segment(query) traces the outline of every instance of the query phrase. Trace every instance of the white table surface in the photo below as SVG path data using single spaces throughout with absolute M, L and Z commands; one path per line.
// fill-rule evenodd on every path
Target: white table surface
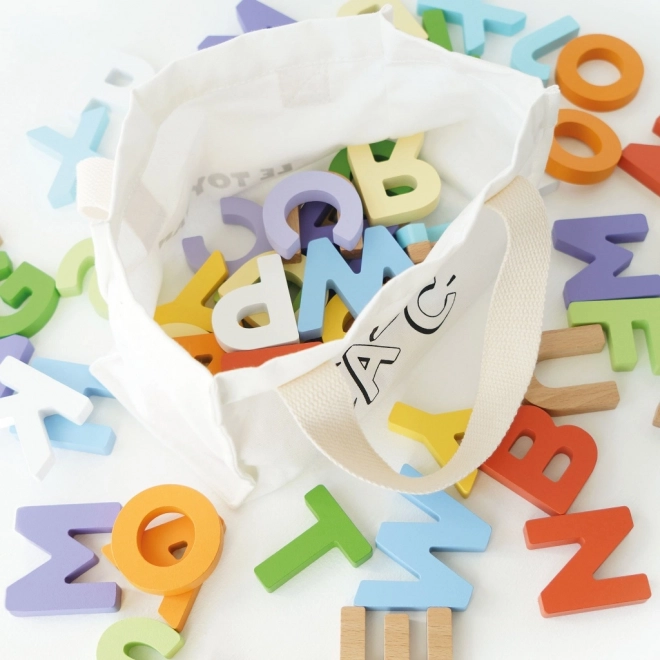
M 198 0 L 192 4 L 173 0 L 23 0 L 11 3 L 4 0 L 0 9 L 0 234 L 15 265 L 25 260 L 53 275 L 69 246 L 89 234 L 73 205 L 54 211 L 45 198 L 58 164 L 29 145 L 25 132 L 43 124 L 69 134 L 74 127 L 67 114 L 70 97 L 97 52 L 108 47 L 144 58 L 158 70 L 174 59 L 191 54 L 206 35 L 239 33 L 232 0 Z M 355 572 L 335 550 L 277 592 L 267 595 L 250 572 L 255 565 L 312 523 L 302 495 L 318 483 L 327 485 L 372 543 L 383 520 L 429 520 L 400 497 L 359 483 L 320 459 L 315 470 L 267 498 L 233 511 L 213 500 L 228 526 L 226 550 L 218 568 L 203 588 L 185 630 L 186 644 L 176 657 L 182 660 L 331 659 L 338 658 L 339 608 L 350 603 L 360 578 L 411 579 L 406 573 L 377 550 L 365 568 Z M 536 596 L 575 552 L 575 547 L 528 551 L 521 532 L 525 521 L 543 515 L 538 509 L 482 474 L 466 505 L 494 527 L 491 542 L 484 554 L 447 553 L 441 558 L 476 587 L 468 611 L 454 615 L 456 660 L 506 660 L 659 658 L 660 598 L 653 596 L 647 604 L 552 619 L 541 618 Z M 632 373 L 611 373 L 607 353 L 541 365 L 538 372 L 548 385 L 615 379 L 622 398 L 616 411 L 564 418 L 559 424 L 577 423 L 595 437 L 599 450 L 598 466 L 571 510 L 578 511 L 629 505 L 636 526 L 597 574 L 598 578 L 645 571 L 654 591 L 660 581 L 660 517 L 657 506 L 660 496 L 660 431 L 651 424 L 660 389 L 650 370 L 644 338 L 638 333 L 639 364 Z M 192 472 L 126 413 L 117 402 L 104 400 L 94 413 L 95 420 L 112 424 L 117 434 L 116 448 L 108 458 L 60 450 L 55 468 L 42 484 L 28 476 L 18 443 L 5 431 L 0 436 L 0 585 L 2 589 L 44 561 L 45 555 L 13 530 L 17 506 L 74 502 L 125 501 L 147 486 L 174 481 L 199 487 Z M 524 35 L 570 12 L 582 26 L 582 34 L 603 32 L 631 42 L 645 61 L 646 75 L 639 96 L 627 107 L 604 116 L 625 145 L 632 142 L 660 143 L 650 130 L 660 111 L 660 4 L 647 0 L 558 0 L 542 3 L 502 0 L 498 4 L 528 12 Z M 0 607 L 1 658 L 86 659 L 95 657 L 95 645 L 103 630 L 122 617 L 157 615 L 158 598 L 137 592 L 103 559 L 81 580 L 116 580 L 125 590 L 120 613 L 17 619 Z M 618 169 L 606 183 L 584 188 L 564 184 L 546 200 L 550 219 L 639 212 L 647 215 L 651 229 L 646 242 L 629 246 L 635 256 L 628 275 L 660 272 L 659 198 Z M 62 300 L 52 321 L 33 340 L 37 355 L 86 363 L 108 352 L 112 342 L 107 323 L 95 315 L 85 296 Z M 583 266 L 575 260 L 554 251 L 546 310 L 545 329 L 567 326 L 561 291 L 566 280 Z M 271 5 L 297 19 L 334 16 L 342 0 L 271 0 Z M 488 34 L 484 58 L 507 65 L 515 39 Z M 382 658 L 382 614 L 369 615 L 369 658 Z M 412 614 L 412 660 L 424 658 L 424 616 Z M 597 83 L 613 80 L 609 65 L 593 62 L 582 69 Z M 101 153 L 110 157 L 120 128 L 114 120 L 101 146 Z M 108 535 L 92 535 L 79 538 L 97 552 Z M 472 377 L 479 357 L 455 373 L 457 378 Z M 428 380 L 420 381 L 420 408 L 428 398 Z M 461 48 L 460 28 L 450 27 L 456 50 Z M 135 658 L 161 657 L 141 649 Z

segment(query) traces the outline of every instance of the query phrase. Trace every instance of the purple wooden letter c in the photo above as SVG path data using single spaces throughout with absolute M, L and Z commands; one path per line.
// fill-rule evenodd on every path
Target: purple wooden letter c
M 304 171 L 292 175 L 281 181 L 269 194 L 264 204 L 263 215 L 266 234 L 273 249 L 286 259 L 290 259 L 301 247 L 299 235 L 286 223 L 288 215 L 295 207 L 308 202 L 323 202 L 337 208 L 338 221 L 333 230 L 333 243 L 348 249 L 354 248 L 363 232 L 363 210 L 361 200 L 354 186 L 344 178 L 328 172 L 314 171 Z
M 270 251 L 271 247 L 264 228 L 262 207 L 258 204 L 249 200 L 237 197 L 228 197 L 220 200 L 220 207 L 224 224 L 244 226 L 255 234 L 255 242 L 252 248 L 243 256 L 234 260 L 225 260 L 229 275 L 237 271 L 241 266 L 254 257 Z M 195 236 L 183 239 L 182 244 L 187 262 L 193 272 L 197 272 L 209 257 L 210 253 L 206 246 L 202 236 Z

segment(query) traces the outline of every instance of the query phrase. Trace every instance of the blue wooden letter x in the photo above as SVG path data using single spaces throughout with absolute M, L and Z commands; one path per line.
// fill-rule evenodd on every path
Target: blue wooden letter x
M 97 149 L 108 125 L 110 119 L 106 107 L 98 107 L 82 113 L 80 122 L 73 137 L 68 138 L 50 128 L 45 126 L 29 131 L 27 135 L 34 145 L 52 155 L 61 159 L 62 163 L 48 193 L 49 202 L 53 208 L 59 208 L 75 201 L 76 197 L 76 167 L 79 162 L 87 158 L 98 156 Z

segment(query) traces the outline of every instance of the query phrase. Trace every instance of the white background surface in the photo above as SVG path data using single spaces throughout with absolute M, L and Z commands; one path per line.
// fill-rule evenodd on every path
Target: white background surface
M 0 182 L 0 234 L 15 266 L 26 260 L 53 276 L 68 247 L 88 233 L 73 206 L 54 211 L 45 198 L 58 163 L 30 146 L 24 132 L 44 124 L 70 135 L 75 127 L 67 118 L 70 98 L 98 51 L 111 47 L 146 59 L 158 70 L 174 59 L 188 55 L 207 34 L 239 34 L 233 0 L 158 1 L 23 0 L 16 4 L 2 0 L 0 11 Z M 303 494 L 319 483 L 324 483 L 371 542 L 384 520 L 429 520 L 400 496 L 376 490 L 343 475 L 320 457 L 316 470 L 271 496 L 232 513 L 221 501 L 213 501 L 228 524 L 226 547 L 219 567 L 203 588 L 184 632 L 186 644 L 177 659 L 338 659 L 339 608 L 351 603 L 358 582 L 366 578 L 410 579 L 406 572 L 379 552 L 357 571 L 335 550 L 272 595 L 266 594 L 252 574 L 252 568 L 314 522 L 303 501 Z M 494 527 L 490 546 L 484 554 L 446 554 L 441 558 L 476 587 L 468 611 L 454 615 L 456 659 L 660 658 L 660 640 L 656 634 L 660 600 L 655 596 L 645 605 L 543 620 L 536 601 L 538 594 L 574 553 L 575 547 L 528 551 L 521 532 L 525 521 L 542 515 L 541 511 L 482 474 L 466 505 Z M 660 390 L 650 368 L 642 335 L 638 339 L 639 363 L 633 373 L 611 373 L 607 353 L 541 365 L 537 373 L 549 386 L 615 379 L 622 399 L 616 411 L 560 419 L 559 424 L 576 423 L 593 435 L 599 447 L 598 466 L 571 510 L 580 511 L 624 505 L 631 509 L 636 526 L 596 576 L 605 577 L 645 571 L 655 591 L 660 581 L 660 531 L 658 465 L 660 458 L 660 431 L 651 425 Z M 102 400 L 92 419 L 112 424 L 118 436 L 115 452 L 108 458 L 58 450 L 56 467 L 41 485 L 27 475 L 18 441 L 4 431 L 0 437 L 0 585 L 2 589 L 41 563 L 46 555 L 13 531 L 15 511 L 18 506 L 74 502 L 125 501 L 147 486 L 170 482 L 199 486 L 191 472 L 125 413 L 115 401 Z M 650 0 L 571 0 L 537 3 L 503 0 L 498 4 L 528 12 L 527 30 L 512 39 L 488 33 L 484 58 L 507 65 L 514 40 L 570 12 L 582 26 L 582 34 L 602 32 L 623 38 L 638 50 L 647 68 L 641 94 L 627 107 L 604 116 L 625 145 L 633 141 L 658 144 L 650 129 L 660 112 L 660 52 L 657 47 L 660 5 Z M 81 580 L 115 580 L 125 589 L 121 611 L 116 614 L 15 619 L 0 607 L 0 658 L 93 659 L 97 640 L 107 627 L 124 616 L 157 616 L 158 598 L 135 591 L 104 559 Z M 651 230 L 645 243 L 629 246 L 636 256 L 627 274 L 659 273 L 658 198 L 619 169 L 606 183 L 582 189 L 565 184 L 547 200 L 550 219 L 639 212 L 647 214 Z M 96 316 L 85 296 L 62 300 L 52 321 L 33 340 L 37 355 L 87 363 L 109 351 L 111 340 L 106 322 Z M 544 328 L 566 327 L 562 290 L 564 282 L 583 265 L 566 255 L 554 252 Z M 333 16 L 342 2 L 338 0 L 271 0 L 271 5 L 297 19 Z M 432 412 L 447 409 L 433 397 L 434 374 L 421 375 L 418 397 L 407 401 Z M 382 615 L 368 617 L 371 659 L 382 657 Z M 446 376 L 460 382 L 475 377 L 479 355 L 449 367 Z M 424 658 L 424 616 L 412 615 L 413 660 Z M 612 80 L 609 65 L 592 63 L 582 69 L 595 82 Z M 100 149 L 110 157 L 120 128 L 115 117 Z M 80 540 L 97 551 L 110 537 L 96 534 Z M 479 336 L 485 305 L 475 309 L 474 334 Z M 460 28 L 450 27 L 456 51 L 461 49 Z M 157 654 L 139 651 L 134 657 L 155 658 Z M 454 333 L 454 343 L 474 340 Z M 469 399 L 456 407 L 470 407 Z

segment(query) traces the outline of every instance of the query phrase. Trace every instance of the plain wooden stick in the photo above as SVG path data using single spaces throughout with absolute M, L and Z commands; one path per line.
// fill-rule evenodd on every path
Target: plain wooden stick
M 428 660 L 453 660 L 452 620 L 452 611 L 448 608 L 429 608 L 427 612 L 427 654 Z
M 409 257 L 414 264 L 422 263 L 426 259 L 432 248 L 432 244 L 428 240 L 411 244 L 405 249 Z
M 365 608 L 361 607 L 342 607 L 341 613 L 340 660 L 365 660 L 366 656 L 366 639 L 365 635 L 366 625 L 366 615 Z
M 396 613 L 396 614 L 386 614 L 384 625 L 384 660 L 410 660 L 410 635 L 409 618 L 407 614 Z
M 600 353 L 606 345 L 605 333 L 600 325 L 596 324 L 548 331 L 543 331 L 537 362 L 554 359 Z
M 583 385 L 552 388 L 543 385 L 533 376 L 525 396 L 524 402 L 540 407 L 553 416 L 560 416 L 616 409 L 620 399 L 616 382 L 610 381 Z M 605 347 L 606 339 L 602 328 L 599 324 L 543 332 L 537 362 L 541 361 L 597 353 Z
M 660 427 L 660 403 L 656 409 L 653 421 L 653 425 L 656 427 Z
M 610 381 L 584 385 L 553 388 L 542 385 L 534 376 L 525 395 L 525 402 L 543 409 L 552 416 L 561 416 L 609 410 L 616 408 L 620 400 L 618 389 L 615 381 Z

